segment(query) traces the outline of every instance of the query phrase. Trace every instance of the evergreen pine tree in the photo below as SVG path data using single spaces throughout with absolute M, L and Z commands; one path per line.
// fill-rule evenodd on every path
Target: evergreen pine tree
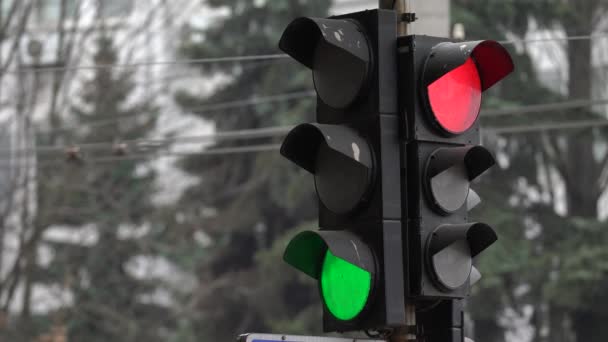
M 154 209 L 150 199 L 154 189 L 155 173 L 140 160 L 127 160 L 103 164 L 90 164 L 86 162 L 87 154 L 82 162 L 76 161 L 63 169 L 63 178 L 56 187 L 48 181 L 40 191 L 39 225 L 70 227 L 73 236 L 80 236 L 77 231 L 89 226 L 95 233 L 88 243 L 52 242 L 54 257 L 43 278 L 47 284 L 56 284 L 67 289 L 73 296 L 73 304 L 54 315 L 68 328 L 69 341 L 164 341 L 167 309 L 150 301 L 158 285 L 134 277 L 127 267 L 136 257 L 150 253 L 150 236 L 135 238 L 126 237 L 120 232 L 151 224 L 147 217 Z M 145 137 L 155 126 L 157 111 L 148 101 L 133 104 L 130 97 L 134 89 L 133 76 L 130 72 L 109 68 L 98 68 L 84 84 L 78 103 L 73 109 L 78 129 L 72 132 L 70 140 L 81 143 L 118 141 Z M 117 64 L 118 58 L 111 39 L 103 34 L 98 40 L 94 61 L 96 65 Z M 88 125 L 101 119 L 121 119 L 101 127 Z
M 304 324 L 289 326 L 288 320 L 297 321 L 298 315 L 315 297 L 314 283 L 297 277 L 285 276 L 288 280 L 267 285 L 269 268 L 266 251 L 289 230 L 306 222 L 316 220 L 316 201 L 310 176 L 283 159 L 276 150 L 265 153 L 195 157 L 185 159 L 181 165 L 185 171 L 200 178 L 199 184 L 188 189 L 180 201 L 179 212 L 184 215 L 186 224 L 201 226 L 213 241 L 204 262 L 199 268 L 199 277 L 204 287 L 201 292 L 208 294 L 199 298 L 198 306 L 201 318 L 195 325 L 200 335 L 219 340 L 226 340 L 246 331 L 271 331 L 279 320 L 292 332 L 300 332 Z M 281 53 L 276 48 L 281 34 L 290 21 L 300 16 L 327 16 L 330 0 L 296 1 L 265 1 L 211 0 L 206 3 L 213 8 L 226 8 L 229 13 L 204 31 L 204 42 L 186 40 L 182 45 L 182 53 L 189 58 L 256 55 Z M 178 93 L 176 99 L 187 109 L 203 104 L 229 101 L 311 90 L 312 86 L 310 72 L 288 59 L 229 64 L 207 65 L 200 68 L 202 76 L 225 75 L 229 81 L 216 88 L 210 96 L 204 97 L 186 91 Z M 309 98 L 249 106 L 233 107 L 215 111 L 197 112 L 199 116 L 213 123 L 217 131 L 259 128 L 313 121 L 315 110 L 314 98 Z M 218 148 L 262 144 L 280 144 L 281 138 L 266 138 L 247 141 L 216 141 L 211 148 Z M 278 253 L 270 253 L 276 257 L 273 261 L 278 268 L 282 262 Z M 278 306 L 284 308 L 280 317 L 272 316 Z M 215 215 L 202 215 L 210 212 L 210 208 Z

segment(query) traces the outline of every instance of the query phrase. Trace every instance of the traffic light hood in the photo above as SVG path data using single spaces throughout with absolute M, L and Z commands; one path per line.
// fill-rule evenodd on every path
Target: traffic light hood
M 460 147 L 440 148 L 434 151 L 428 159 L 423 176 L 425 189 L 432 200 L 434 208 L 445 214 L 449 214 L 459 210 L 466 202 L 468 208 L 473 208 L 481 201 L 475 193 L 471 194 L 470 187 L 470 183 L 491 167 L 495 165 L 495 159 L 489 151 L 481 146 L 466 146 Z
M 366 37 L 361 31 L 358 24 L 355 21 L 346 19 L 329 19 L 300 17 L 289 24 L 285 30 L 279 42 L 279 48 L 290 56 L 310 69 L 314 69 L 314 54 L 322 42 L 324 48 L 334 48 L 345 51 L 352 56 L 366 62 L 370 61 L 370 54 Z
M 371 53 L 367 39 L 356 21 L 344 19 L 327 19 L 307 18 L 303 17 L 295 20 L 286 28 L 279 43 L 280 49 L 313 71 L 313 78 L 316 90 L 320 99 L 329 106 L 336 109 L 343 109 L 349 107 L 356 99 L 369 82 L 371 71 Z
M 475 257 L 497 241 L 497 236 L 494 230 L 489 225 L 481 223 L 468 223 L 470 224 L 448 225 L 443 225 L 438 227 L 430 237 L 428 247 L 429 255 L 433 256 L 453 243 L 460 240 L 466 240 L 470 249 L 471 257 Z
M 426 259 L 429 268 L 434 282 L 444 291 L 452 291 L 467 285 L 471 285 L 478 281 L 481 277 L 478 271 L 474 268 L 472 259 L 492 244 L 497 240 L 496 234 L 492 228 L 485 224 L 479 223 L 472 223 L 470 224 L 448 224 L 439 226 L 429 237 L 427 244 Z
M 285 262 L 315 279 L 319 279 L 322 269 L 323 261 L 328 250 L 335 256 L 344 260 L 372 274 L 375 274 L 375 263 L 373 255 L 369 247 L 364 243 L 354 234 L 347 231 L 306 231 L 297 235 L 291 240 L 286 249 L 283 258 Z
M 466 174 L 469 181 L 473 181 L 490 168 L 495 165 L 496 161 L 492 154 L 485 148 L 481 146 L 465 146 L 467 147 L 445 148 L 437 149 L 429 160 L 427 166 L 427 176 L 431 178 L 449 169 L 455 165 L 463 163 L 466 169 Z
M 300 124 L 288 134 L 283 143 L 280 152 L 283 156 L 311 173 L 315 174 L 317 157 L 320 149 L 323 145 L 336 152 L 350 159 L 354 163 L 360 164 L 367 168 L 371 169 L 373 165 L 371 151 L 365 139 L 359 135 L 353 130 L 347 127 L 334 125 L 314 124 Z
M 428 86 L 449 72 L 462 65 L 471 57 L 473 58 L 478 70 L 481 81 L 481 90 L 485 91 L 504 78 L 514 70 L 514 65 L 510 55 L 506 49 L 498 42 L 490 40 L 483 41 L 461 42 L 446 42 L 440 43 L 432 48 L 426 63 L 424 70 L 423 81 L 425 86 Z

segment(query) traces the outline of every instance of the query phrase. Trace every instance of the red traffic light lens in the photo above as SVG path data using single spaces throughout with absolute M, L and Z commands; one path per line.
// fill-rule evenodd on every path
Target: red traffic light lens
M 473 126 L 479 115 L 481 102 L 482 85 L 477 66 L 472 58 L 468 58 L 464 64 L 447 73 L 429 85 L 427 89 L 429 102 L 435 118 L 438 124 L 446 131 L 453 134 L 459 134 L 463 133 Z

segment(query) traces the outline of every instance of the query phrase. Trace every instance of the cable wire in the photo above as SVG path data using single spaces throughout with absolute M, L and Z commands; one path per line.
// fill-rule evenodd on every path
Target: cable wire
M 538 43 L 556 41 L 570 41 L 585 40 L 589 40 L 597 38 L 606 37 L 608 36 L 608 32 L 604 32 L 600 33 L 586 35 L 582 35 L 565 37 L 539 38 L 533 39 L 528 39 L 506 40 L 500 41 L 498 42 L 505 45 L 508 44 L 512 44 L 521 43 L 519 44 L 528 43 Z
M 262 97 L 255 97 L 245 100 L 230 101 L 207 104 L 199 106 L 183 108 L 179 111 L 164 113 L 164 115 L 172 115 L 177 114 L 211 112 L 220 110 L 240 108 L 287 101 L 305 99 L 309 98 L 312 99 L 316 97 L 316 92 L 313 90 L 304 91 L 280 94 Z M 87 128 L 97 128 L 113 124 L 124 120 L 128 120 L 136 116 L 145 115 L 148 113 L 137 112 L 132 114 L 108 119 L 96 120 L 90 121 L 85 123 Z M 78 128 L 71 125 L 53 128 L 39 131 L 40 134 L 49 134 Z
M 268 54 L 252 55 L 234 56 L 216 57 L 193 59 L 188 59 L 168 61 L 159 61 L 139 62 L 119 64 L 93 65 L 83 65 L 50 67 L 25 67 L 15 70 L 8 70 L 4 73 L 11 74 L 18 74 L 36 72 L 71 71 L 78 70 L 120 69 L 125 68 L 134 68 L 146 66 L 188 65 L 196 65 L 217 63 L 240 62 L 267 60 L 273 60 L 289 58 L 288 54 Z M 602 32 L 604 33 L 566 37 L 514 40 L 499 41 L 503 44 L 528 43 L 532 43 L 556 41 L 567 41 L 593 39 L 608 36 L 608 32 Z
M 263 145 L 256 145 L 241 147 L 219 148 L 210 149 L 205 151 L 197 152 L 180 153 L 178 152 L 152 153 L 145 153 L 134 155 L 119 157 L 105 157 L 86 159 L 83 160 L 84 163 L 91 163 L 95 164 L 102 163 L 108 163 L 124 161 L 132 161 L 143 160 L 152 158 L 175 157 L 209 156 L 255 153 L 276 151 L 280 149 L 281 145 L 279 144 L 267 144 Z
M 185 108 L 179 111 L 164 113 L 164 115 L 182 114 L 190 112 L 210 112 L 225 109 L 231 109 L 273 103 L 310 98 L 314 99 L 317 93 L 313 90 L 280 94 L 244 100 L 230 101 L 209 104 L 193 107 Z M 538 113 L 557 110 L 580 108 L 591 106 L 608 104 L 608 99 L 598 99 L 594 100 L 574 100 L 545 104 L 521 106 L 513 108 L 491 109 L 483 111 L 483 117 L 494 117 L 532 113 Z M 124 120 L 128 120 L 135 116 L 144 115 L 148 114 L 139 112 L 115 118 L 91 121 L 86 123 L 87 128 L 97 128 L 113 124 Z M 78 128 L 71 125 L 38 131 L 41 134 L 49 134 Z
M 153 158 L 172 157 L 207 156 L 214 156 L 250 153 L 270 152 L 280 150 L 281 144 L 265 144 L 263 145 L 257 145 L 238 147 L 216 148 L 210 149 L 205 151 L 184 153 L 174 152 L 163 152 L 141 153 L 132 155 L 105 157 L 99 157 L 87 159 L 79 159 L 74 164 L 98 164 L 128 161 L 144 160 Z M 505 134 L 519 134 L 543 131 L 606 127 L 608 124 L 608 119 L 597 119 L 595 120 L 586 120 L 549 124 L 525 126 L 521 125 L 506 127 L 488 127 L 484 129 L 484 133 Z M 260 136 L 263 131 L 267 131 L 269 135 L 279 133 L 283 134 L 291 129 L 291 127 L 285 127 L 283 128 L 272 128 L 260 130 L 248 130 L 256 132 L 252 136 Z M 37 165 L 41 166 L 49 164 L 55 165 L 61 162 L 68 162 L 69 160 L 38 160 Z M 0 163 L 0 166 L 9 167 L 17 166 L 16 163 L 9 163 Z M 202 137 L 183 137 L 179 139 L 199 139 Z M 224 132 L 225 138 L 230 136 L 229 132 Z M 236 131 L 239 135 L 243 131 Z M 29 155 L 28 158 L 32 158 L 35 156 Z
M 164 139 L 157 139 L 147 140 L 158 144 L 167 143 L 194 143 L 203 141 L 224 140 L 236 140 L 258 138 L 268 138 L 279 137 L 288 133 L 295 126 L 277 126 L 273 127 L 239 130 L 215 133 L 216 134 L 187 137 L 179 137 Z M 539 113 L 565 109 L 582 108 L 597 105 L 608 104 L 608 99 L 599 99 L 595 100 L 576 100 L 534 105 L 528 105 L 503 109 L 485 110 L 481 113 L 481 117 L 496 117 L 510 115 L 516 115 L 530 113 Z M 134 140 L 133 142 L 144 142 L 145 140 Z M 308 94 L 306 91 L 302 94 Z
M 123 156 L 100 157 L 90 158 L 85 158 L 74 160 L 61 159 L 49 160 L 38 160 L 35 166 L 55 166 L 60 163 L 70 163 L 75 166 L 82 165 L 91 165 L 144 160 L 174 157 L 191 157 L 195 156 L 202 157 L 207 156 L 230 155 L 279 151 L 281 144 L 265 144 L 263 145 L 256 145 L 240 147 L 220 148 L 216 148 L 198 152 L 180 153 L 178 152 L 145 153 Z M 13 163 L 0 163 L 0 167 L 11 167 L 18 166 Z
M 167 146 L 171 144 L 186 144 L 219 141 L 228 141 L 252 139 L 280 137 L 288 133 L 295 126 L 275 126 L 264 128 L 239 130 L 231 131 L 227 131 L 204 135 L 175 137 L 153 139 L 135 139 L 113 142 L 101 142 L 51 146 L 38 146 L 32 149 L 0 149 L 0 154 L 19 156 L 31 156 L 32 153 L 39 153 L 68 152 L 77 148 L 79 152 L 88 151 L 115 150 L 117 146 L 124 145 L 123 149 L 131 151 L 150 150 L 156 150 Z
M 159 61 L 139 62 L 119 64 L 84 65 L 49 67 L 25 67 L 15 70 L 9 70 L 4 73 L 8 74 L 19 74 L 35 72 L 73 71 L 76 70 L 94 70 L 113 69 L 134 68 L 146 66 L 188 65 L 193 65 L 217 63 L 240 62 L 279 59 L 283 59 L 289 56 L 285 54 L 267 54 L 263 55 L 255 55 L 231 56 L 210 58 L 190 59 L 167 61 Z
M 190 153 L 165 152 L 163 153 L 145 153 L 127 156 L 111 157 L 102 157 L 87 159 L 83 159 L 80 163 L 89 164 L 101 164 L 152 159 L 171 157 L 212 156 L 251 153 L 272 152 L 280 150 L 281 144 L 265 144 L 240 147 L 218 148 L 208 150 L 200 152 Z M 526 126 L 521 125 L 501 128 L 491 127 L 485 129 L 485 133 L 491 132 L 497 134 L 518 134 L 542 131 L 571 129 L 604 127 L 608 126 L 608 120 L 604 119 L 599 119 L 595 120 L 586 120 L 573 122 Z M 64 161 L 60 160 L 42 160 L 37 163 L 38 166 L 53 165 Z M 10 163 L 2 163 L 0 166 L 15 166 Z
M 505 127 L 487 127 L 486 131 L 498 134 L 515 134 L 536 132 L 556 130 L 564 130 L 575 129 L 590 128 L 603 127 L 608 126 L 608 119 L 595 119 L 593 120 L 584 120 L 568 122 L 536 125 L 521 125 Z
M 220 132 L 204 135 L 162 138 L 148 138 L 134 139 L 112 142 L 101 142 L 54 146 L 38 146 L 32 149 L 0 149 L 0 154 L 20 154 L 65 152 L 71 148 L 76 147 L 83 151 L 108 150 L 114 149 L 119 144 L 125 144 L 129 150 L 142 150 L 159 149 L 167 146 L 171 144 L 187 144 L 220 141 L 228 141 L 267 138 L 277 138 L 282 137 L 288 133 L 295 126 L 275 126 L 270 127 Z M 511 108 L 488 110 L 482 112 L 481 117 L 495 117 L 537 112 L 547 112 L 556 110 L 588 107 L 595 105 L 608 103 L 608 99 L 600 99 L 596 100 L 576 100 L 537 105 L 530 105 Z M 490 127 L 487 129 L 496 132 L 504 132 L 505 128 L 495 127 Z M 567 123 L 568 127 L 574 123 Z M 530 128 L 537 126 L 525 126 Z M 589 120 L 579 122 L 589 122 Z M 512 127 L 508 129 L 516 129 Z
M 482 117 L 495 117 L 517 115 L 522 114 L 539 113 L 551 111 L 555 111 L 588 107 L 598 105 L 604 105 L 608 104 L 608 97 L 603 99 L 598 99 L 592 100 L 588 99 L 574 100 L 567 101 L 533 105 L 529 105 L 514 107 L 509 107 L 498 109 L 491 109 L 482 111 Z

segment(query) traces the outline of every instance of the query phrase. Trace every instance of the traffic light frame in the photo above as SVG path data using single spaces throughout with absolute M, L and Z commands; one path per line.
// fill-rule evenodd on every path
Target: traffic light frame
M 319 202 L 319 231 L 302 232 L 290 241 L 283 256 L 286 262 L 317 280 L 323 301 L 325 331 L 379 330 L 406 325 L 405 303 L 452 300 L 449 309 L 455 312 L 455 303 L 469 294 L 470 285 L 478 280 L 480 275 L 473 265 L 473 259 L 496 241 L 497 235 L 488 224 L 468 222 L 468 211 L 481 201 L 469 185 L 496 162 L 493 157 L 480 143 L 479 114 L 483 92 L 514 70 L 508 51 L 495 41 L 453 42 L 447 39 L 424 36 L 396 37 L 397 16 L 394 11 L 374 10 L 323 19 L 301 18 L 294 20 L 286 29 L 278 45 L 282 50 L 311 70 L 317 94 L 317 123 L 300 124 L 288 134 L 281 149 L 281 154 L 313 175 Z M 462 321 L 454 320 L 449 325 L 462 326 Z
M 397 18 L 395 11 L 374 10 L 323 19 L 301 18 L 295 20 L 286 28 L 278 47 L 312 71 L 317 97 L 317 123 L 299 125 L 288 134 L 281 149 L 282 155 L 315 176 L 315 184 L 319 201 L 319 231 L 304 232 L 291 239 L 283 257 L 286 262 L 317 280 L 324 305 L 324 331 L 345 331 L 388 328 L 405 325 L 405 273 L 403 261 L 400 158 L 399 119 L 397 85 L 396 34 Z M 350 275 L 359 280 L 350 287 L 350 295 L 334 298 L 342 302 L 332 303 L 331 292 L 339 287 L 349 290 L 344 280 Z M 342 278 L 331 275 L 340 272 Z M 368 279 L 370 289 L 366 292 Z
M 465 298 L 470 293 L 470 285 L 479 280 L 480 275 L 473 265 L 473 259 L 497 240 L 497 235 L 491 227 L 482 223 L 468 222 L 468 211 L 480 203 L 480 198 L 470 187 L 472 182 L 495 164 L 495 160 L 489 151 L 480 146 L 480 131 L 479 116 L 483 92 L 513 71 L 513 64 L 509 54 L 499 43 L 492 41 L 456 42 L 443 38 L 413 35 L 398 38 L 401 112 L 403 118 L 402 127 L 405 137 L 404 177 L 405 181 L 404 192 L 406 206 L 404 216 L 408 218 L 406 236 L 408 252 L 409 286 L 408 296 L 413 300 L 420 302 L 450 299 L 457 300 Z

